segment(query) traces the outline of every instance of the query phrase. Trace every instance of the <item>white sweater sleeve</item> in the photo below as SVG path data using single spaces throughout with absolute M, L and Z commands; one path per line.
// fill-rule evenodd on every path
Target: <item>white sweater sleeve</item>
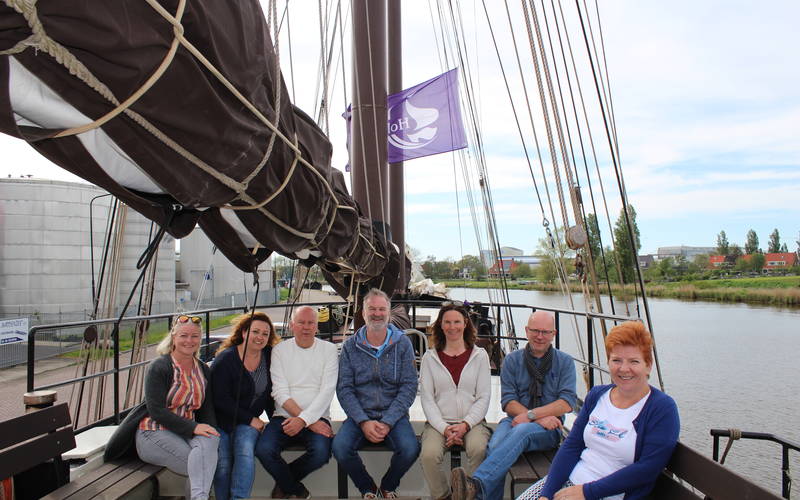
M 483 420 L 488 412 L 491 396 L 491 373 L 488 355 L 484 349 L 475 346 L 475 349 L 479 349 L 478 359 L 474 360 L 480 364 L 477 371 L 476 396 L 477 400 L 471 405 L 467 414 L 464 418 L 471 428 Z
M 272 379 L 272 397 L 275 401 L 275 410 L 283 409 L 283 404 L 293 396 L 289 388 L 289 380 L 286 376 L 286 369 L 284 365 L 287 356 L 291 355 L 291 341 L 284 341 L 272 348 L 272 356 L 270 359 L 269 374 Z
M 321 418 L 329 414 L 331 402 L 335 393 L 338 375 L 338 359 L 336 346 L 331 343 L 317 339 L 319 349 L 317 351 L 317 357 L 314 361 L 315 366 L 320 366 L 322 370 L 322 376 L 319 390 L 311 402 L 299 415 L 308 425 L 312 424 Z
M 447 426 L 447 422 L 443 419 L 441 411 L 436 403 L 434 395 L 435 389 L 435 378 L 433 370 L 435 361 L 431 357 L 436 355 L 436 351 L 432 349 L 427 351 L 423 357 L 420 370 L 420 397 L 423 410 L 429 424 L 442 434 Z

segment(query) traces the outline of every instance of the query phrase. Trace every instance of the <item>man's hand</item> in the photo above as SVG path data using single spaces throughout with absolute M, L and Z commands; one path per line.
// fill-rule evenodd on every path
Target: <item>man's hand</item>
M 544 429 L 551 430 L 561 428 L 562 424 L 561 420 L 554 416 L 547 416 L 539 418 L 534 422 L 542 426 Z
M 325 421 L 321 419 L 313 423 L 308 426 L 308 429 L 316 433 L 326 437 L 333 437 L 333 433 L 331 428 L 329 424 Z
M 527 416 L 527 412 L 523 412 L 518 414 L 513 418 L 512 423 L 512 427 L 513 427 L 520 424 L 526 423 L 530 423 L 531 421 Z
M 380 422 L 373 420 L 367 420 L 360 424 L 361 429 L 368 441 L 375 443 L 379 443 L 383 441 L 388 432 L 388 426 Z
M 255 417 L 251 419 L 250 426 L 254 428 L 259 432 L 263 432 L 265 426 L 265 422 L 256 417 Z
M 562 489 L 555 493 L 554 500 L 585 500 L 582 485 L 575 485 Z
M 305 426 L 305 422 L 299 417 L 290 417 L 285 419 L 282 423 L 282 429 L 285 434 L 291 437 L 297 435 Z

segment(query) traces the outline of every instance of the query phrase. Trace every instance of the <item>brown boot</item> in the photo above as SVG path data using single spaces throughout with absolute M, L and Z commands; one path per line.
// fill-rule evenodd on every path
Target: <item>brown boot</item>
M 476 480 L 468 476 L 463 468 L 459 467 L 451 470 L 452 500 L 474 500 L 476 496 L 479 487 L 480 487 Z

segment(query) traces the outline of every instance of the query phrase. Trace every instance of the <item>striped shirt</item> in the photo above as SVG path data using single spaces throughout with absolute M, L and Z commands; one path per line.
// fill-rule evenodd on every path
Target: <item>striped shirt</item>
M 173 370 L 173 382 L 167 394 L 166 401 L 166 407 L 173 413 L 180 417 L 190 420 L 194 420 L 194 413 L 203 403 L 207 381 L 197 359 L 193 359 L 193 365 L 191 370 L 183 370 L 173 356 L 172 360 Z M 141 420 L 139 426 L 139 430 L 168 430 L 148 415 Z

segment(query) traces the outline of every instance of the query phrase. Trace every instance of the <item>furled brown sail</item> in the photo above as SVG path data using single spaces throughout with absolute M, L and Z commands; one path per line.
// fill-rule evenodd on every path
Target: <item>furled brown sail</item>
M 349 194 L 340 171 L 330 167 L 331 144 L 311 118 L 290 103 L 267 24 L 258 1 L 132 1 L 90 2 L 74 0 L 35 3 L 18 0 L 5 0 L 0 12 L 0 131 L 25 140 L 54 163 L 105 189 L 147 217 L 165 226 L 174 237 L 183 237 L 198 224 L 227 257 L 243 271 L 253 271 L 271 252 L 320 262 L 340 279 L 347 274 L 361 281 L 398 268 L 399 254 L 364 217 Z M 101 125 L 80 128 L 114 112 L 119 113 Z M 393 276 L 382 277 L 383 289 L 392 290 Z

